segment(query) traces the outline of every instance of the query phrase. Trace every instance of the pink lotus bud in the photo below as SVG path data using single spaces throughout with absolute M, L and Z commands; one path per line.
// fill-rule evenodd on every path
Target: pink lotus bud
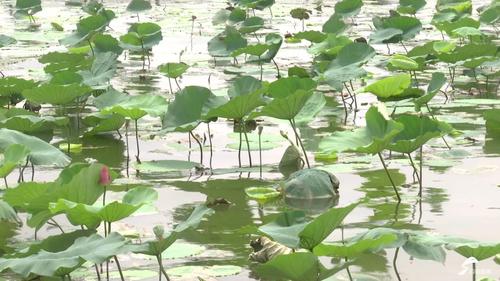
M 100 172 L 100 176 L 99 183 L 101 185 L 109 185 L 111 182 L 111 178 L 110 174 L 109 169 L 107 166 L 103 166 L 103 167 Z

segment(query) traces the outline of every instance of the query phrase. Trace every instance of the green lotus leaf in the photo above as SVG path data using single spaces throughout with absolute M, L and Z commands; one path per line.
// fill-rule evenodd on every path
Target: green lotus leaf
M 86 70 L 90 68 L 92 64 L 92 59 L 87 58 L 85 54 L 62 53 L 60 52 L 51 52 L 42 56 L 38 60 L 39 62 L 47 65 L 43 68 L 45 72 L 51 74 L 61 71 L 69 71 L 76 72 L 80 70 Z
M 485 123 L 486 129 L 488 134 L 500 135 L 500 109 L 491 109 L 484 111 L 483 116 L 486 121 L 486 125 Z
M 232 52 L 231 55 L 232 57 L 236 57 L 243 54 L 257 56 L 257 57 L 261 57 L 269 48 L 270 47 L 266 44 L 257 44 L 253 45 L 248 45 L 244 47 L 238 49 Z
M 362 0 L 343 0 L 336 3 L 335 6 L 334 11 L 335 9 L 335 14 L 339 14 L 343 17 L 352 17 L 358 14 L 363 4 Z
M 94 88 L 99 88 L 106 87 L 110 80 L 112 79 L 116 72 L 116 68 L 117 60 L 118 55 L 112 52 L 105 52 L 96 54 L 90 70 L 83 70 L 79 72 L 83 79 L 83 83 Z
M 253 33 L 260 29 L 264 27 L 264 21 L 261 17 L 253 16 L 255 17 L 250 17 L 244 20 L 241 24 L 239 30 L 240 33 L 244 34 Z
M 382 248 L 393 243 L 397 238 L 397 236 L 389 233 L 381 235 L 373 239 L 362 239 L 355 241 L 350 242 L 346 244 L 340 243 L 332 243 L 320 244 L 313 249 L 314 254 L 318 256 L 325 256 L 341 258 L 353 258 L 358 256 L 364 253 L 369 252 L 382 247 Z
M 40 139 L 36 137 L 26 135 L 20 132 L 3 128 L 0 131 L 0 150 L 4 150 L 11 145 L 16 144 L 21 144 L 28 148 L 30 152 L 29 154 L 30 160 L 33 164 L 38 165 L 48 165 L 65 166 L 69 164 L 70 160 L 65 154 L 53 146 Z
M 99 225 L 101 221 L 108 222 L 115 222 L 123 219 L 131 215 L 144 205 L 152 202 L 157 199 L 157 193 L 153 188 L 147 187 L 135 187 L 127 192 L 124 196 L 122 202 L 115 201 L 107 204 L 104 206 L 93 206 L 81 203 L 77 203 L 63 199 L 59 199 L 57 202 L 49 204 L 49 210 L 54 214 L 58 214 L 63 213 L 67 215 L 69 221 L 75 226 L 84 225 L 90 229 L 95 228 Z
M 344 83 L 358 78 L 363 77 L 368 73 L 364 69 L 359 66 L 355 64 L 351 64 L 346 66 L 334 67 L 329 68 L 324 72 L 323 77 L 327 84 L 328 84 L 332 87 L 338 91 L 342 91 L 344 87 Z
M 411 153 L 416 150 L 430 140 L 434 138 L 441 137 L 451 132 L 453 129 L 450 125 L 444 122 L 425 116 L 420 117 L 412 114 L 404 114 L 398 116 L 393 120 L 404 125 L 404 129 L 397 134 L 393 139 L 392 143 L 388 145 L 388 149 L 398 152 L 405 153 Z
M 305 228 L 308 223 L 304 211 L 288 211 L 282 213 L 273 221 L 259 227 L 259 231 L 262 232 L 277 242 L 291 248 L 299 248 L 300 242 L 299 233 Z
M 453 51 L 456 47 L 456 45 L 454 42 L 446 41 L 434 41 L 432 44 L 433 50 L 437 52 L 438 53 L 449 53 Z
M 297 90 L 292 94 L 282 98 L 275 98 L 269 103 L 263 107 L 261 111 L 254 114 L 252 114 L 251 118 L 255 118 L 257 116 L 267 116 L 279 119 L 286 120 L 291 120 L 295 118 L 313 95 L 313 91 Z
M 162 125 L 163 129 L 185 131 L 192 131 L 200 122 L 209 120 L 203 117 L 210 111 L 215 108 L 222 105 L 226 102 L 226 99 L 215 95 L 207 88 L 196 86 L 188 86 L 176 94 L 174 101 L 168 105 L 168 109 L 162 120 Z
M 2 48 L 9 45 L 17 43 L 17 40 L 15 38 L 1 34 L 0 35 L 0 48 Z
M 304 31 L 296 33 L 295 33 L 293 37 L 297 39 L 303 40 L 307 40 L 313 43 L 319 43 L 325 40 L 327 36 L 325 33 L 319 31 L 309 30 L 308 31 Z
M 132 12 L 136 13 L 141 12 L 152 9 L 151 3 L 149 1 L 145 0 L 132 0 L 127 6 L 126 10 L 130 12 Z
M 390 29 L 392 33 L 395 32 L 391 29 L 396 29 L 403 31 L 400 35 L 395 35 L 387 39 L 383 40 L 383 43 L 396 43 L 402 41 L 408 40 L 413 38 L 419 33 L 422 28 L 422 24 L 417 18 L 405 16 L 390 16 L 392 17 L 385 18 L 381 20 L 381 25 L 376 30 Z
M 379 105 L 370 107 L 365 116 L 367 122 L 366 127 L 355 129 L 351 131 L 345 131 L 335 132 L 330 136 L 323 139 L 320 143 L 319 148 L 323 153 L 327 153 L 347 151 L 374 154 L 378 153 L 387 148 L 387 147 L 395 136 L 404 129 L 403 125 L 388 118 L 384 108 Z
M 274 188 L 270 187 L 250 187 L 245 189 L 245 194 L 252 199 L 253 199 L 261 203 L 264 203 L 268 201 L 272 200 L 281 196 L 281 193 Z
M 407 89 L 408 89 L 411 84 L 411 78 L 409 74 L 398 74 L 393 76 L 387 77 L 377 81 L 363 88 L 363 91 L 372 93 L 373 94 L 380 98 L 388 98 L 400 95 Z
M 448 35 L 452 36 L 455 29 L 466 27 L 479 28 L 480 24 L 480 22 L 469 17 L 465 17 L 459 19 L 455 21 L 445 21 L 439 22 L 434 24 L 438 30 L 446 32 Z
M 89 205 L 94 204 L 104 192 L 103 186 L 99 184 L 100 176 L 103 165 L 99 164 L 87 164 L 79 163 L 66 167 L 60 174 L 56 181 L 44 183 L 26 182 L 19 184 L 17 187 L 8 189 L 5 193 L 3 199 L 12 206 L 19 210 L 22 210 L 36 216 L 42 216 L 47 220 L 53 215 L 48 210 L 50 203 L 63 199 L 74 202 Z M 42 226 L 46 221 L 41 221 Z
M 17 115 L 0 121 L 0 128 L 7 128 L 7 129 L 20 131 L 20 132 L 29 134 L 52 131 L 55 128 L 65 126 L 69 123 L 69 119 L 66 117 L 53 117 L 49 116 L 41 117 L 30 115 Z
M 58 85 L 66 86 L 72 84 L 80 84 L 83 80 L 82 76 L 80 74 L 76 73 L 71 70 L 64 70 L 52 74 L 52 77 L 49 83 L 51 84 Z
M 185 63 L 181 62 L 179 63 L 169 63 L 163 64 L 158 67 L 158 70 L 163 74 L 169 78 L 177 78 L 181 76 L 188 70 L 190 66 Z
M 37 82 L 36 82 L 32 80 L 27 80 L 19 78 L 13 77 L 2 77 L 4 78 L 0 78 L 0 96 L 5 96 L 20 95 L 24 90 L 31 89 L 37 86 Z
M 73 33 L 62 39 L 59 42 L 64 45 L 69 46 L 75 46 L 85 41 L 90 41 L 93 36 L 98 33 L 102 32 L 106 28 L 109 23 L 109 19 L 102 15 L 92 15 L 87 17 L 80 20 L 77 24 L 77 30 Z
M 247 15 L 245 10 L 237 7 L 231 11 L 228 18 L 230 22 L 235 23 L 241 22 L 245 20 Z
M 261 277 L 268 277 L 271 279 L 280 279 L 297 281 L 306 280 L 321 280 L 319 279 L 320 270 L 322 266 L 317 256 L 309 252 L 297 252 L 290 254 L 277 256 L 268 262 L 257 267 L 257 271 Z
M 271 97 L 276 98 L 284 98 L 295 93 L 300 90 L 307 91 L 311 91 L 315 90 L 317 86 L 317 82 L 310 78 L 288 77 L 284 78 L 281 78 L 271 83 L 268 88 L 268 93 Z
M 248 9 L 254 9 L 261 10 L 261 11 L 272 6 L 275 2 L 275 0 L 237 0 L 238 4 Z
M 231 84 L 228 89 L 228 96 L 231 98 L 248 94 L 256 91 L 262 88 L 264 86 L 263 85 L 262 81 L 251 76 L 242 76 L 237 78 L 231 83 Z
M 452 32 L 452 35 L 455 37 L 470 38 L 468 37 L 475 36 L 480 36 L 484 35 L 484 33 L 478 29 L 473 27 L 461 27 L 456 29 L 455 28 Z
M 136 23 L 132 25 L 129 29 L 128 33 L 120 37 L 121 45 L 124 49 L 126 49 L 134 51 L 138 51 L 150 49 L 161 41 L 163 37 L 162 36 L 161 27 L 155 23 L 147 22 L 145 23 Z
M 230 56 L 232 52 L 247 45 L 247 40 L 242 36 L 240 32 L 233 27 L 227 25 L 225 30 L 217 35 L 208 42 L 208 50 L 210 55 L 214 57 L 226 57 Z
M 65 105 L 73 102 L 77 99 L 87 94 L 91 91 L 91 87 L 76 84 L 66 85 L 43 84 L 35 88 L 23 90 L 22 95 L 28 100 L 40 104 Z
M 216 117 L 238 120 L 241 120 L 249 114 L 259 106 L 265 105 L 262 95 L 262 91 L 258 90 L 257 91 L 243 95 L 235 97 L 231 99 L 226 103 L 209 111 L 205 118 L 210 119 Z
M 84 117 L 82 121 L 86 125 L 91 127 L 90 130 L 85 133 L 87 135 L 91 135 L 109 132 L 113 132 L 118 130 L 124 125 L 125 121 L 125 117 L 119 114 L 111 114 L 93 113 Z
M 120 103 L 116 105 L 107 107 L 102 109 L 101 113 L 105 114 L 112 113 L 116 113 L 129 118 L 133 120 L 137 120 L 143 117 L 148 114 L 152 116 L 161 116 L 166 112 L 168 104 L 166 100 L 160 96 L 154 95 L 140 95 L 136 96 L 129 96 Z
M 57 252 L 49 252 L 42 250 L 38 253 L 27 257 L 19 258 L 0 258 L 0 271 L 8 269 L 26 278 L 32 274 L 42 276 L 52 277 L 53 276 L 64 276 L 70 273 L 87 261 L 93 264 L 99 264 L 109 259 L 111 257 L 126 252 L 127 248 L 126 246 L 127 242 L 122 236 L 116 233 L 112 233 L 105 238 L 95 234 L 88 237 L 81 237 L 75 240 L 71 246 L 63 251 Z
M 348 26 L 344 21 L 341 15 L 333 14 L 324 24 L 322 27 L 322 32 L 326 33 L 335 34 L 340 34 L 344 32 L 347 28 Z
M 331 56 L 336 56 L 341 49 L 346 45 L 352 43 L 352 40 L 345 36 L 341 36 L 334 34 L 327 34 L 326 39 L 320 43 L 314 44 L 309 48 L 308 52 L 314 55 L 323 54 Z
M 398 54 L 394 54 L 389 61 L 390 65 L 397 69 L 408 71 L 414 70 L 418 70 L 419 68 L 419 64 L 414 60 L 406 56 Z
M 33 15 L 42 10 L 41 1 L 42 0 L 16 0 L 15 9 L 16 7 L 16 14 L 29 15 Z
M 300 243 L 300 247 L 307 249 L 311 251 L 332 233 L 342 222 L 347 215 L 356 207 L 357 207 L 358 203 L 354 203 L 347 206 L 339 208 L 332 208 L 315 218 L 305 226 L 303 230 L 299 233 Z
M 395 28 L 385 28 L 383 29 L 378 29 L 372 33 L 370 34 L 369 38 L 371 43 L 377 44 L 378 43 L 390 43 L 391 39 L 399 37 L 403 35 L 403 31 L 401 29 Z
M 13 144 L 8 146 L 3 153 L 3 158 L 0 162 L 0 177 L 4 178 L 10 174 L 18 165 L 25 163 L 26 158 L 29 154 L 29 149 L 25 146 L 21 144 Z
M 443 53 L 437 55 L 438 59 L 444 62 L 451 63 L 456 63 L 462 61 L 471 60 L 482 57 L 494 57 L 497 53 L 497 49 L 496 45 L 492 44 L 478 44 L 473 43 L 465 45 L 455 48 L 451 53 Z
M 265 40 L 265 45 L 267 45 L 267 49 L 265 53 L 260 56 L 250 55 L 250 56 L 247 60 L 247 62 L 268 62 L 272 61 L 277 54 L 282 44 L 283 40 L 283 39 L 280 34 L 274 33 L 270 33 L 266 35 Z
M 432 74 L 432 76 L 431 80 L 427 88 L 427 90 L 426 94 L 419 97 L 414 100 L 415 108 L 416 111 L 420 111 L 422 106 L 427 105 L 434 97 L 439 91 L 446 82 L 446 78 L 444 74 L 440 72 L 436 72 Z
M 290 11 L 290 14 L 292 17 L 293 18 L 301 20 L 309 19 L 312 12 L 313 11 L 303 8 L 295 8 Z
M 500 254 L 500 243 L 494 244 L 496 243 L 467 242 L 469 243 L 451 243 L 447 245 L 447 248 L 451 249 L 463 256 L 467 258 L 473 257 L 480 261 L 493 257 L 496 255 Z
M 414 15 L 427 4 L 425 0 L 399 0 L 399 5 L 397 9 L 398 12 L 404 14 L 409 14 Z
M 179 238 L 179 234 L 186 230 L 196 228 L 205 216 L 209 216 L 213 214 L 215 210 L 209 208 L 205 204 L 196 206 L 190 215 L 186 220 L 181 222 L 175 226 L 173 230 L 169 233 L 165 233 L 165 232 L 162 226 L 158 226 L 154 228 L 156 239 L 144 242 L 141 244 L 133 245 L 131 248 L 133 252 L 147 255 L 156 256 L 160 255 L 168 248 Z
M 486 9 L 482 11 L 479 18 L 480 22 L 485 24 L 492 25 L 497 24 L 500 19 L 500 6 L 497 0 L 497 2 L 492 1 L 491 5 Z
M 92 42 L 94 46 L 94 51 L 97 53 L 102 53 L 111 52 L 117 54 L 115 55 L 119 55 L 123 52 L 123 48 L 120 47 L 120 44 L 118 40 L 110 35 L 106 34 L 97 34 L 92 37 Z
M 353 42 L 355 43 L 348 44 L 342 47 L 337 56 L 329 65 L 330 68 L 335 67 L 346 66 L 354 64 L 356 65 L 360 65 L 364 64 L 372 58 L 375 54 L 375 50 L 369 45 L 365 43 L 361 43 Z
M 0 222 L 10 222 L 19 223 L 20 221 L 19 217 L 17 215 L 16 211 L 8 204 L 2 200 L 0 198 Z M 1 170 L 3 168 L 0 168 L 0 172 Z

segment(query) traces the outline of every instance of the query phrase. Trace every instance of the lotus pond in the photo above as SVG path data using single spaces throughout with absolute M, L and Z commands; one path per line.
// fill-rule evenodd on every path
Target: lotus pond
M 497 96 L 500 82 L 499 30 L 500 4 L 499 0 L 369 0 L 316 1 L 248 0 L 214 1 L 188 0 L 100 0 L 4 0 L 0 2 L 0 177 L 0 280 L 489 280 L 500 280 L 500 100 Z

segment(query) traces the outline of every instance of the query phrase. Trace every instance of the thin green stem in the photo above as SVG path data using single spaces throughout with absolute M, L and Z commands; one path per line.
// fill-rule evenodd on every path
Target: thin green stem
M 122 271 L 121 266 L 118 259 L 116 255 L 115 254 L 114 259 L 116 264 L 120 275 L 121 281 L 125 281 L 124 276 Z
M 209 141 L 210 151 L 210 156 L 209 163 L 210 169 L 212 169 L 212 165 L 213 151 L 212 137 L 210 128 L 210 124 L 211 123 L 207 122 L 207 128 Z
M 384 160 L 380 152 L 378 152 L 378 155 L 385 171 L 392 185 L 395 192 L 397 198 L 399 203 L 401 200 L 401 198 L 394 182 L 388 170 Z
M 193 131 L 190 131 L 190 133 L 192 137 L 193 138 L 194 138 L 198 145 L 200 150 L 200 164 L 203 165 L 203 148 L 202 144 L 198 138 L 191 132 Z
M 292 119 L 289 120 L 289 121 L 291 125 L 297 140 L 298 140 L 305 158 L 306 162 L 308 168 L 310 168 L 310 165 L 306 151 L 302 141 L 299 135 L 298 134 L 295 124 L 294 120 Z
M 136 146 L 137 151 L 136 158 L 136 159 L 139 164 L 141 163 L 140 158 L 140 151 L 139 144 L 138 127 L 138 119 L 134 120 L 135 124 L 135 130 Z
M 419 166 L 420 173 L 419 190 L 418 196 L 421 197 L 422 197 L 423 181 L 423 147 L 422 145 L 420 148 L 420 168 Z
M 249 160 L 249 165 L 250 167 L 254 166 L 252 164 L 251 152 L 248 138 L 246 130 L 246 126 L 245 122 L 241 123 L 243 124 L 243 131 L 246 143 L 247 149 Z
M 170 281 L 170 279 L 167 273 L 164 268 L 162 263 L 162 259 L 161 255 L 157 255 L 156 257 L 160 268 L 161 274 L 162 272 L 165 277 L 166 277 L 167 281 Z

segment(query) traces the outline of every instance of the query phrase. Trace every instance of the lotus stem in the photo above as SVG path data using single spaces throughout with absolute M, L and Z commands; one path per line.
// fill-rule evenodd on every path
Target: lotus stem
M 398 256 L 398 255 L 400 248 L 401 247 L 397 247 L 395 251 L 394 257 L 393 260 L 393 266 L 395 273 L 396 276 L 398 281 L 401 281 L 401 279 L 397 266 L 397 262 L 396 264 Z
M 261 139 L 261 135 L 263 130 L 263 126 L 259 126 L 258 129 L 258 133 L 259 151 L 259 166 L 260 178 L 262 178 L 262 152 Z
M 207 125 L 208 137 L 209 141 L 210 153 L 209 163 L 210 169 L 212 169 L 212 165 L 213 151 L 212 137 L 210 128 L 210 124 L 208 121 Z
M 121 267 L 121 266 L 118 259 L 116 255 L 115 254 L 114 259 L 118 270 L 120 275 L 121 281 L 125 281 Z
M 419 166 L 420 172 L 419 192 L 418 195 L 420 197 L 422 197 L 422 193 L 423 177 L 423 146 L 421 146 L 420 149 L 420 168 Z
M 202 144 L 198 138 L 198 137 L 195 136 L 192 132 L 193 131 L 188 132 L 191 134 L 192 138 L 196 139 L 195 140 L 198 144 L 200 151 L 200 164 L 203 165 L 203 148 Z
M 297 132 L 294 119 L 290 119 L 289 121 L 291 125 L 295 135 L 296 139 L 298 140 L 306 161 L 307 167 L 310 168 L 310 165 L 307 154 L 302 141 L 300 137 Z
M 3 177 L 6 189 L 7 188 L 10 188 L 8 186 L 7 177 Z
M 401 200 L 401 198 L 394 182 L 388 170 L 384 160 L 380 152 L 378 152 L 378 155 L 385 171 L 392 185 L 395 192 L 397 198 L 399 203 Z
M 420 178 L 417 167 L 416 167 L 412 158 L 411 153 L 408 153 L 409 160 L 412 166 L 413 170 L 413 175 L 416 175 L 418 181 L 420 184 Z
M 101 281 L 101 278 L 99 270 L 97 264 L 94 264 L 94 265 L 96 272 L 97 280 L 100 281 Z
M 238 157 L 239 166 L 240 168 L 242 167 L 241 162 L 241 156 L 242 140 L 241 123 L 242 122 L 244 121 L 240 120 L 239 123 L 240 121 L 239 136 L 239 140 Z
M 139 164 L 141 163 L 140 158 L 140 150 L 139 145 L 138 128 L 138 119 L 134 120 L 135 126 L 135 130 L 136 146 L 137 153 L 136 155 L 136 159 Z
M 281 78 L 279 66 L 278 65 L 274 59 L 275 58 L 271 59 L 276 68 L 277 72 L 277 78 Z
M 246 126 L 245 122 L 242 122 L 244 136 L 245 138 L 247 149 L 249 161 L 249 166 L 252 167 L 252 161 L 250 147 L 248 138 L 246 130 Z M 240 125 L 240 129 L 241 131 L 241 127 Z
M 170 279 L 164 268 L 162 263 L 162 259 L 161 254 L 156 256 L 160 269 L 160 272 L 166 277 L 167 281 L 170 281 Z M 160 275 L 160 281 L 161 279 L 161 273 Z
M 90 40 L 87 40 L 88 43 L 92 53 L 92 56 L 95 56 L 95 53 L 91 43 Z
M 191 155 L 192 143 L 191 139 L 191 135 L 192 134 L 188 133 L 188 142 L 189 144 L 188 149 L 189 147 L 188 156 L 188 161 L 190 161 Z
M 174 78 L 174 80 L 180 92 L 181 88 L 176 78 Z
M 128 130 L 129 124 L 129 120 L 126 120 L 125 125 L 125 130 L 126 148 L 126 172 L 128 178 L 129 176 L 129 164 L 130 160 L 129 145 Z
M 476 265 L 475 261 L 472 265 L 473 270 L 472 273 L 472 280 L 475 281 L 476 281 Z
M 57 222 L 58 221 L 55 221 L 52 217 L 49 221 L 51 222 L 53 226 L 55 226 L 64 234 L 65 232 L 62 228 Z
M 258 56 L 259 60 L 260 72 L 260 81 L 262 81 L 263 77 L 263 65 L 261 60 L 261 56 Z

